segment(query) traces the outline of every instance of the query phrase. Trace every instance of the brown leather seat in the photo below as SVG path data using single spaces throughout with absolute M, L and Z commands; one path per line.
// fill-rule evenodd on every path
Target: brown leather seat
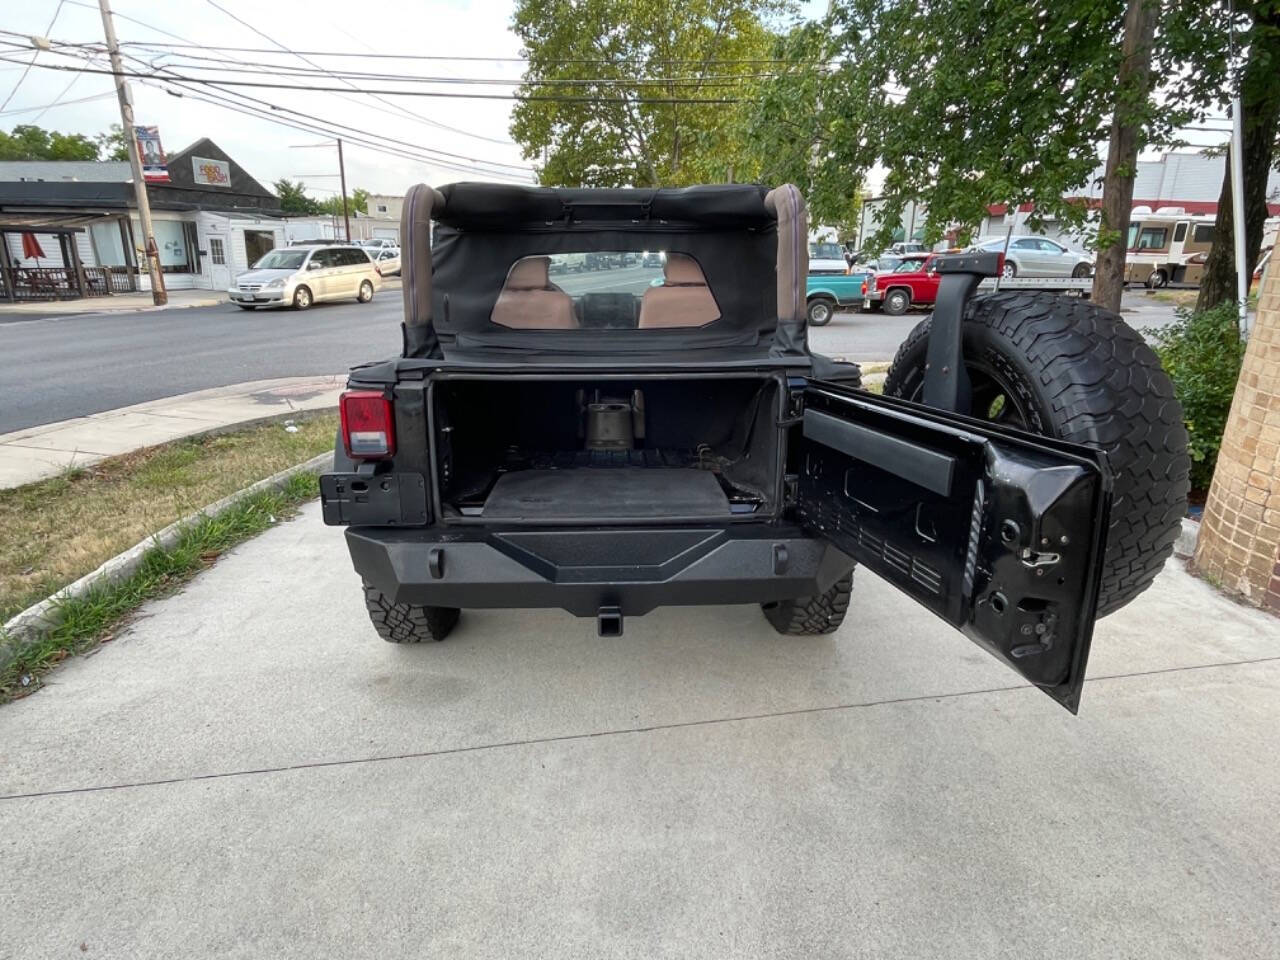
M 517 262 L 509 274 L 491 315 L 492 323 L 514 329 L 575 329 L 579 327 L 572 298 L 549 281 L 549 256 L 524 257 Z
M 685 254 L 668 253 L 664 266 L 664 284 L 648 288 L 643 295 L 638 323 L 638 328 L 689 328 L 703 326 L 719 318 L 720 311 L 707 285 L 701 268 L 693 258 Z

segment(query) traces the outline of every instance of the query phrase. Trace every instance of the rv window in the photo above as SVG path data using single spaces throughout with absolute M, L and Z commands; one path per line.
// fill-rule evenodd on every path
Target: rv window
M 1130 224 L 1127 242 L 1127 249 L 1135 249 L 1137 238 L 1139 228 L 1139 224 Z
M 1162 249 L 1167 245 L 1168 231 L 1165 227 L 1147 227 L 1142 229 L 1139 235 L 1137 247 L 1140 250 L 1157 250 Z
M 1174 235 L 1174 243 L 1184 242 L 1187 229 L 1187 225 L 1185 222 L 1181 222 L 1176 225 Z
M 1197 224 L 1193 232 L 1193 239 L 1195 243 L 1212 243 L 1214 236 L 1214 224 Z

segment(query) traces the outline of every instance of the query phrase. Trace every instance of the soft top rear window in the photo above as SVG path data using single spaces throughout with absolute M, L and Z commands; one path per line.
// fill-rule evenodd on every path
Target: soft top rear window
M 538 330 L 698 328 L 720 319 L 721 312 L 697 260 L 688 254 L 662 251 L 591 251 L 522 256 L 510 269 L 490 317 L 493 324 L 511 329 Z

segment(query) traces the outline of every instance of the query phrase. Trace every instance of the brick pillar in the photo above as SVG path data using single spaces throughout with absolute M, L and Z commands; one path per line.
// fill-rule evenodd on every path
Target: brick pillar
M 1259 307 L 1233 400 L 1206 506 L 1195 557 L 1196 566 L 1203 575 L 1255 605 L 1280 612 L 1280 268 L 1268 269 L 1259 298 Z

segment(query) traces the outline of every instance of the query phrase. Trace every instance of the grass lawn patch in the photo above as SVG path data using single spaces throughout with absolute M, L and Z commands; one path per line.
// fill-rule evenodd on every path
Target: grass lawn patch
M 263 490 L 239 501 L 215 517 L 203 517 L 185 529 L 175 544 L 167 549 L 158 545 L 146 552 L 138 569 L 129 578 L 113 584 L 102 583 L 81 596 L 68 599 L 60 605 L 61 620 L 53 630 L 39 639 L 16 648 L 0 665 L 0 704 L 40 688 L 40 675 L 66 657 L 83 651 L 110 637 L 110 631 L 145 601 L 172 591 L 212 562 L 226 550 L 292 515 L 299 504 L 315 497 L 318 491 L 318 479 L 310 473 L 300 473 L 289 478 L 280 489 Z
M 1172 304 L 1181 307 L 1194 308 L 1199 295 L 1198 289 L 1174 289 L 1172 290 L 1147 290 L 1146 296 L 1159 302 Z
M 296 432 L 287 432 L 283 418 L 232 431 L 182 439 L 117 457 L 55 477 L 0 492 L 0 623 L 42 600 L 167 525 L 261 479 L 331 449 L 337 427 L 336 414 L 293 418 Z

